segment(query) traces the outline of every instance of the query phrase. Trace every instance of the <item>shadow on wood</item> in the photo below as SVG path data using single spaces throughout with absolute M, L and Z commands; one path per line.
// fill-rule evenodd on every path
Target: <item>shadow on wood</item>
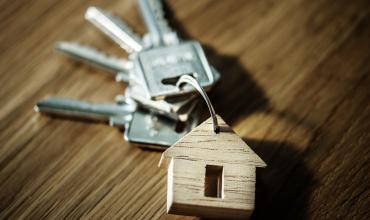
M 251 219 L 306 219 L 307 204 L 310 197 L 310 188 L 316 183 L 313 179 L 313 172 L 308 169 L 303 160 L 303 156 L 298 151 L 291 143 L 249 139 L 243 139 L 268 165 L 265 169 L 257 169 L 256 207 Z M 270 102 L 264 91 L 253 78 L 249 71 L 240 63 L 237 57 L 226 55 L 220 55 L 212 48 L 206 45 L 202 44 L 210 63 L 215 66 L 220 73 L 222 78 L 209 95 L 217 113 L 221 115 L 228 123 L 232 124 L 239 119 L 257 111 L 268 112 L 282 118 L 305 127 L 312 127 L 309 123 L 289 112 L 276 110 L 272 107 Z M 179 33 L 182 38 L 188 39 L 192 38 L 174 15 L 172 10 L 164 3 L 170 25 Z M 209 117 L 208 111 L 205 111 L 205 118 Z M 296 195 L 304 195 L 297 198 Z
M 265 109 L 269 106 L 269 102 L 263 91 L 253 78 L 247 69 L 239 62 L 238 57 L 218 54 L 213 48 L 202 43 L 203 48 L 209 61 L 221 74 L 221 79 L 218 83 L 212 90 L 209 95 L 216 112 L 224 118 L 227 123 L 232 124 L 238 119 L 255 111 Z M 187 39 L 194 39 L 185 29 L 181 22 L 175 17 L 173 11 L 168 4 L 164 4 L 165 13 L 170 25 L 178 34 L 180 38 Z M 205 114 L 204 119 L 209 117 L 208 113 Z
M 250 114 L 257 111 L 262 112 L 269 112 L 280 118 L 282 118 L 300 126 L 303 126 L 307 128 L 313 128 L 314 126 L 308 121 L 287 110 L 278 110 L 273 107 L 263 89 L 253 77 L 249 70 L 240 62 L 238 56 L 233 56 L 220 54 L 211 47 L 203 43 L 202 46 L 205 51 L 209 63 L 215 67 L 221 73 L 221 79 L 209 94 L 209 96 L 214 106 L 216 113 L 222 116 L 227 123 L 231 125 L 239 119 L 243 119 Z M 196 39 L 188 33 L 184 27 L 182 22 L 178 20 L 171 9 L 168 4 L 163 4 L 169 24 L 178 34 L 180 38 L 187 39 Z M 203 112 L 201 122 L 210 116 L 207 110 Z
M 313 177 L 313 171 L 309 170 L 303 161 L 303 157 L 296 147 L 287 142 L 280 142 L 250 139 L 245 138 L 244 141 L 266 162 L 268 166 L 262 169 L 257 169 L 256 198 L 256 207 L 251 219 L 308 219 L 306 215 L 311 189 L 317 182 Z

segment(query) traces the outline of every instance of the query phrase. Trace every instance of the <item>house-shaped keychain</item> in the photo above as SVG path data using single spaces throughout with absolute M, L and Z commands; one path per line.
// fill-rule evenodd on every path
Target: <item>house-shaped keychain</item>
M 160 166 L 168 165 L 167 208 L 167 213 L 215 218 L 248 218 L 254 209 L 256 172 L 256 167 L 264 167 L 267 165 L 258 156 L 222 119 L 219 115 L 217 119 L 219 126 L 219 132 L 215 133 L 212 126 L 212 118 L 210 118 L 194 129 L 162 154 Z
M 196 216 L 214 218 L 248 218 L 254 209 L 256 173 L 256 167 L 265 167 L 266 165 L 262 159 L 228 126 L 220 116 L 216 115 L 213 107 L 207 95 L 199 83 L 191 75 L 182 75 L 177 83 L 179 88 L 185 83 L 192 85 L 203 97 L 210 111 L 211 117 L 186 135 L 165 151 L 162 155 L 159 165 L 162 166 L 168 165 L 167 200 L 167 213 Z

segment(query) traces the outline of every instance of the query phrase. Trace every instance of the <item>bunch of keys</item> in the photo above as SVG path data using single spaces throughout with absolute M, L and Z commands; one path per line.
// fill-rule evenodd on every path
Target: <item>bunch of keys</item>
M 73 42 L 59 42 L 56 46 L 57 50 L 71 57 L 113 73 L 117 82 L 124 82 L 128 84 L 124 95 L 118 95 L 115 104 L 100 104 L 68 99 L 53 97 L 38 102 L 34 109 L 38 112 L 90 120 L 108 122 L 112 126 L 117 126 L 125 129 L 124 140 L 145 145 L 141 147 L 160 148 L 170 146 L 186 134 L 199 123 L 199 111 L 197 107 L 197 96 L 193 87 L 185 87 L 180 89 L 176 85 L 179 78 L 184 75 L 189 75 L 196 79 L 205 90 L 209 89 L 220 79 L 220 74 L 208 62 L 201 46 L 198 41 L 182 41 L 169 26 L 164 16 L 161 0 L 138 0 L 138 4 L 146 25 L 149 32 L 141 38 L 123 21 L 117 16 L 96 7 L 88 7 L 84 17 L 115 42 L 129 54 L 129 60 L 105 54 L 92 47 Z

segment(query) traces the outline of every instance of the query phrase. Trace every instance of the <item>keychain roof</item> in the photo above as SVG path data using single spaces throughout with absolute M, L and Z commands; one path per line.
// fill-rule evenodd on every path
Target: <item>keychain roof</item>
M 185 83 L 192 85 L 198 90 L 205 100 L 210 111 L 211 117 L 191 131 L 164 152 L 163 153 L 159 165 L 163 167 L 164 164 L 168 164 L 167 213 L 215 218 L 244 218 L 249 217 L 254 208 L 255 193 L 256 167 L 266 167 L 265 163 L 223 120 L 220 116 L 216 115 L 211 103 L 208 97 L 203 89 L 192 76 L 186 75 L 180 78 L 177 84 L 179 86 Z
M 196 127 L 169 148 L 163 152 L 159 165 L 168 164 L 169 161 L 164 160 L 175 158 L 184 159 L 188 158 L 194 161 L 203 160 L 212 161 L 216 163 L 220 162 L 224 163 L 228 163 L 250 165 L 257 167 L 265 167 L 266 165 L 264 161 L 231 129 L 218 114 L 216 116 L 219 128 L 218 134 L 213 131 L 213 122 L 211 117 L 198 126 Z

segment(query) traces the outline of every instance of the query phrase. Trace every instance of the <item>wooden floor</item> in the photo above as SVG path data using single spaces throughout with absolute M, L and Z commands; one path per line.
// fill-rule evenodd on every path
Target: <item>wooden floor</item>
M 166 4 L 171 25 L 184 37 L 198 39 L 204 44 L 210 61 L 222 74 L 222 79 L 210 95 L 217 112 L 268 164 L 267 168 L 258 170 L 256 208 L 252 219 L 370 219 L 370 2 L 366 0 L 347 1 L 343 0 L 235 0 L 223 1 L 201 0 L 197 1 L 169 0 Z M 32 110 L 36 101 L 51 95 L 103 102 L 113 102 L 115 95 L 123 93 L 125 85 L 115 83 L 110 74 L 79 64 L 53 52 L 54 42 L 61 40 L 72 40 L 90 44 L 114 54 L 126 56 L 117 46 L 84 20 L 83 15 L 88 5 L 95 5 L 112 11 L 121 16 L 141 34 L 146 31 L 134 0 L 109 1 L 99 0 L 39 0 L 0 1 L 0 80 L 0 219 L 82 218 L 89 219 L 186 219 L 190 218 L 165 214 L 166 194 L 166 171 L 157 169 L 160 152 L 146 151 L 124 142 L 121 132 L 105 125 L 51 118 L 37 114 Z

